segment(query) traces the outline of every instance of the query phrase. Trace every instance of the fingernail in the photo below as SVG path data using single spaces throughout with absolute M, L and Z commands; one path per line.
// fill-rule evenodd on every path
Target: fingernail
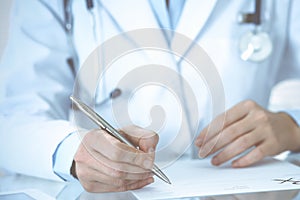
M 239 163 L 237 161 L 233 161 L 232 163 L 232 167 L 236 167 L 234 168 L 239 167 Z
M 206 157 L 208 152 L 207 151 L 206 146 L 202 146 L 199 151 L 199 155 L 201 158 L 205 158 Z
M 217 166 L 218 164 L 219 166 L 219 159 L 215 157 L 212 159 L 212 164 Z
M 150 160 L 146 159 L 147 160 L 144 160 L 143 164 L 144 168 L 149 169 L 153 168 L 152 167 L 152 162 Z
M 154 182 L 154 178 L 149 178 L 147 182 L 149 184 L 153 183 Z
M 198 138 L 195 142 L 196 147 L 197 146 L 201 146 L 203 142 L 203 140 Z
M 203 151 L 199 151 L 198 157 L 199 156 L 201 158 L 205 158 L 205 153 L 204 155 Z

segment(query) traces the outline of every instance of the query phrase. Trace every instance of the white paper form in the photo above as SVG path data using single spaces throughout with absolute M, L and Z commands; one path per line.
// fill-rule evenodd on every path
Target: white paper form
M 187 197 L 204 196 L 219 195 L 245 193 L 283 190 L 300 189 L 300 167 L 293 165 L 289 163 L 276 160 L 268 157 L 257 165 L 245 168 L 232 168 L 228 165 L 226 165 L 219 167 L 212 166 L 209 159 L 199 160 L 192 160 L 178 161 L 163 170 L 173 184 L 169 185 L 156 178 L 154 183 L 144 188 L 132 192 L 137 198 L 145 200 L 150 199 L 162 199 Z

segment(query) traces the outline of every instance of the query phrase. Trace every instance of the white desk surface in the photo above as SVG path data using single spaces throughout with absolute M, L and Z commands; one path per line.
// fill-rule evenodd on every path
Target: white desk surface
M 0 176 L 0 192 L 15 191 L 30 189 L 38 190 L 56 199 L 108 199 L 114 200 L 121 199 L 127 199 L 132 200 L 136 199 L 131 193 L 127 192 L 121 193 L 117 193 L 95 194 L 85 192 L 81 186 L 78 182 L 68 183 L 58 182 L 32 177 L 21 175 L 7 174 L 1 171 Z M 295 190 L 293 191 L 284 191 L 272 192 L 256 193 L 236 195 L 231 195 L 212 197 L 201 197 L 200 199 L 210 200 L 235 199 L 273 199 L 287 199 L 300 200 L 300 191 Z M 284 158 L 286 160 L 300 166 L 300 153 L 298 154 L 292 154 Z

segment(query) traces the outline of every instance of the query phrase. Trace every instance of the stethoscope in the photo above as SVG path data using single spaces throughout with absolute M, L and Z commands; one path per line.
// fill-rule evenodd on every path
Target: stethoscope
M 255 0 L 255 9 L 253 13 L 238 13 L 238 22 L 241 24 L 254 24 L 254 29 L 243 34 L 240 39 L 239 44 L 240 58 L 245 61 L 260 62 L 265 60 L 271 55 L 273 48 L 272 41 L 270 35 L 266 31 L 262 30 L 262 0 Z M 43 0 L 39 0 L 40 3 L 44 5 L 47 10 L 52 14 L 59 24 L 63 29 L 67 36 L 72 55 L 67 61 L 69 65 L 71 70 L 75 77 L 78 67 L 78 62 L 77 55 L 74 48 L 73 43 L 73 24 L 72 5 L 72 0 L 63 0 L 64 14 L 64 19 L 61 19 L 59 15 Z M 95 39 L 97 39 L 96 26 L 96 18 L 94 10 L 95 6 L 94 0 L 85 0 L 86 8 L 90 13 L 92 17 L 93 29 Z M 100 0 L 96 1 L 108 15 L 115 24 L 116 28 L 121 32 L 123 32 L 122 28 L 120 27 L 115 19 L 103 5 Z M 99 31 L 103 31 L 102 29 Z
M 269 34 L 265 31 L 261 30 L 262 18 L 261 14 L 262 6 L 262 0 L 255 0 L 255 9 L 254 13 L 240 13 L 238 16 L 238 22 L 241 24 L 254 24 L 254 30 L 250 31 L 246 33 L 240 38 L 239 47 L 240 52 L 240 56 L 242 60 L 247 61 L 260 62 L 265 60 L 271 55 L 273 48 L 272 41 Z
M 254 13 L 240 13 L 238 16 L 238 22 L 241 24 L 254 24 L 254 29 L 246 33 L 240 38 L 239 47 L 240 54 L 240 58 L 245 61 L 260 62 L 265 60 L 269 57 L 272 52 L 273 47 L 271 39 L 269 34 L 262 30 L 262 15 L 261 17 L 262 9 L 262 0 L 255 0 L 255 8 Z M 67 36 L 72 55 L 67 61 L 68 64 L 75 77 L 77 69 L 79 69 L 77 55 L 74 49 L 73 42 L 73 27 L 72 0 L 63 0 L 64 12 L 64 19 L 61 19 L 59 15 L 43 0 L 39 0 L 45 7 L 54 17 L 63 29 Z M 95 13 L 95 1 L 91 0 L 85 0 L 86 8 L 90 13 L 91 15 L 95 40 L 97 40 L 98 35 L 96 31 L 97 27 L 96 26 L 96 18 L 100 18 Z M 122 91 L 119 87 L 111 90 L 107 97 L 96 103 L 99 106 L 104 105 L 109 101 L 117 98 L 122 95 Z M 123 32 L 122 28 L 120 27 L 115 19 L 109 12 L 102 3 L 101 0 L 96 1 L 104 12 L 106 12 L 111 19 L 115 24 L 116 28 L 121 32 Z M 99 31 L 104 31 L 101 27 Z
M 272 42 L 270 36 L 266 31 L 262 30 L 262 0 L 255 0 L 255 8 L 254 13 L 238 13 L 238 22 L 241 24 L 254 24 L 254 29 L 245 33 L 241 37 L 239 42 L 239 46 L 240 56 L 242 60 L 247 61 L 260 62 L 265 60 L 271 55 L 273 48 Z M 64 19 L 61 19 L 59 15 L 43 0 L 39 0 L 45 7 L 54 17 L 67 35 L 69 45 L 72 50 L 72 55 L 67 61 L 75 77 L 76 73 L 76 69 L 78 69 L 78 62 L 77 55 L 74 49 L 73 42 L 73 27 L 72 0 L 63 0 L 64 12 Z M 96 18 L 94 10 L 95 6 L 95 2 L 92 0 L 85 0 L 86 8 L 90 13 L 92 18 L 93 28 L 95 40 L 97 40 L 96 25 Z M 107 98 L 98 103 L 102 105 L 110 99 L 114 99 L 121 95 L 121 91 L 118 87 L 110 92 Z M 98 0 L 97 2 L 103 11 L 106 12 L 111 19 L 115 24 L 117 29 L 121 32 L 123 32 L 122 28 L 118 24 L 117 22 L 101 2 L 102 1 Z M 100 31 L 103 31 L 102 27 Z

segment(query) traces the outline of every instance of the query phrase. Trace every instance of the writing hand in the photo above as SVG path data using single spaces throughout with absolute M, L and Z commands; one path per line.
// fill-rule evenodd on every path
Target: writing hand
M 153 182 L 154 181 L 152 172 L 149 170 L 153 168 L 154 160 L 154 151 L 158 141 L 158 135 L 151 131 L 140 128 L 136 126 L 130 126 L 119 131 L 133 143 L 139 146 L 139 150 L 128 146 L 110 135 L 103 130 L 92 130 L 85 135 L 80 145 L 74 158 L 74 169 L 75 175 L 87 192 L 113 192 L 131 190 L 141 188 Z

